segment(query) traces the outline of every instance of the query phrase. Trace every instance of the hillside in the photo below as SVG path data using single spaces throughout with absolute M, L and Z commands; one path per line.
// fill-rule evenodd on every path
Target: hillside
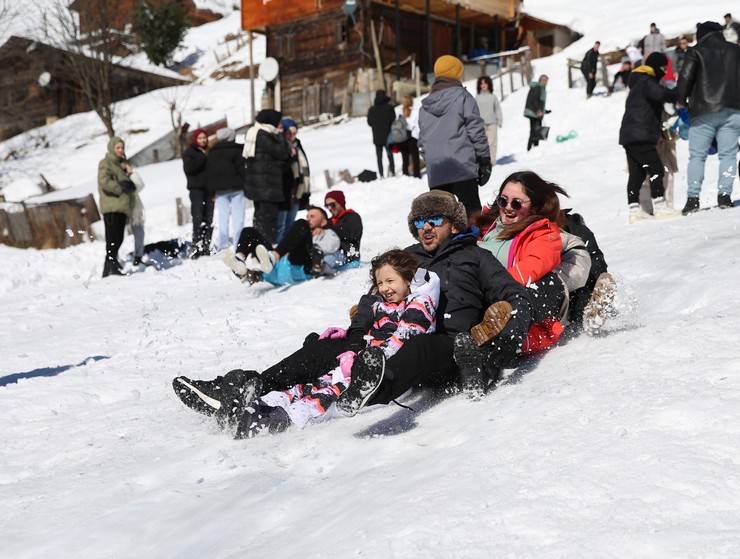
M 740 545 L 740 380 L 734 343 L 740 322 L 739 210 L 712 210 L 673 220 L 627 225 L 625 157 L 617 139 L 625 93 L 585 100 L 583 89 L 567 90 L 562 54 L 535 62 L 535 72 L 549 72 L 550 141 L 527 154 L 528 122 L 521 116 L 526 90 L 520 90 L 504 101 L 505 122 L 499 138 L 499 157 L 504 159 L 480 194 L 487 201 L 509 173 L 530 168 L 568 189 L 567 205 L 582 213 L 596 234 L 621 288 L 622 314 L 598 337 L 580 336 L 508 375 L 499 387 L 478 403 L 457 395 L 435 402 L 422 393 L 406 400 L 414 412 L 394 406 L 368 408 L 358 416 L 249 441 L 232 441 L 206 419 L 181 406 L 169 384 L 177 374 L 206 379 L 234 368 L 264 368 L 298 347 L 308 332 L 346 323 L 347 310 L 366 289 L 369 258 L 390 247 L 411 244 L 405 218 L 412 198 L 426 190 L 426 181 L 401 177 L 343 187 L 349 204 L 364 217 L 363 268 L 283 289 L 241 285 L 217 257 L 188 261 L 160 273 L 151 269 L 125 278 L 100 279 L 104 248 L 101 241 L 55 251 L 23 251 L 0 246 L 0 424 L 0 488 L 2 555 L 15 558 L 262 557 L 313 559 L 330 557 L 410 558 L 569 557 L 734 558 Z M 374 169 L 374 151 L 364 118 L 299 133 L 318 181 L 311 201 L 322 204 L 324 191 L 322 169 Z M 188 227 L 176 227 L 173 198 L 186 192 L 179 160 L 141 168 L 149 241 L 187 235 Z M 47 160 L 61 167 L 58 177 L 80 192 L 94 190 L 92 179 L 64 161 L 69 152 L 57 152 Z M 687 145 L 680 142 L 675 205 L 685 202 Z M 702 204 L 716 200 L 717 157 L 708 160 Z M 551 139 L 573 129 L 579 136 L 561 144 Z M 88 137 L 69 126 L 69 145 Z M 128 236 L 121 254 L 133 248 Z

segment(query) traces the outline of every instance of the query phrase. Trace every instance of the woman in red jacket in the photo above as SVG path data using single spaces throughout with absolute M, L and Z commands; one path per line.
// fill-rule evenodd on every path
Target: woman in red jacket
M 484 208 L 480 221 L 481 231 L 479 246 L 488 250 L 504 265 L 515 280 L 524 285 L 532 288 L 533 310 L 534 319 L 522 348 L 522 352 L 531 353 L 548 348 L 556 342 L 562 333 L 563 326 L 558 319 L 567 292 L 562 282 L 553 271 L 560 264 L 562 248 L 560 226 L 564 225 L 564 219 L 561 214 L 558 194 L 567 195 L 564 189 L 555 184 L 544 180 L 531 170 L 514 173 L 505 179 L 493 206 Z

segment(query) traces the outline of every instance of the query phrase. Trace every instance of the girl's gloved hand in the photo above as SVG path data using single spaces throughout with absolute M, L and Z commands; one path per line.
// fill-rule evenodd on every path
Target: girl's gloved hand
M 356 353 L 352 351 L 347 351 L 337 356 L 337 360 L 339 361 L 339 365 L 343 375 L 346 380 L 349 380 L 351 376 L 351 371 L 354 360 L 356 356 Z
M 328 327 L 319 337 L 319 339 L 345 339 L 347 335 L 347 331 L 345 329 L 337 327 Z

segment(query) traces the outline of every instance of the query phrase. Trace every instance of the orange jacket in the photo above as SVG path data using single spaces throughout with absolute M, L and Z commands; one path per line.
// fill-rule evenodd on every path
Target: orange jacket
M 509 251 L 507 268 L 510 274 L 516 281 L 525 286 L 538 281 L 557 267 L 561 261 L 562 243 L 559 227 L 549 220 L 544 218 L 531 224 L 517 235 L 513 240 Z M 532 354 L 547 349 L 556 343 L 564 330 L 564 326 L 556 318 L 550 318 L 542 322 L 530 325 L 527 337 L 521 347 L 522 354 Z

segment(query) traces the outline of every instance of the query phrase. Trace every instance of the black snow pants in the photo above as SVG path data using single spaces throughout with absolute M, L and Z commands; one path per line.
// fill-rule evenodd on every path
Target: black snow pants
M 109 262 L 117 268 L 120 268 L 118 257 L 119 250 L 123 242 L 125 227 L 127 219 L 126 214 L 118 212 L 103 213 L 104 229 L 105 229 L 106 251 L 106 261 Z
M 277 237 L 278 225 L 279 204 L 274 202 L 258 201 L 254 201 L 254 212 L 253 221 L 254 227 L 263 237 L 267 241 L 266 245 L 271 249 Z
M 639 203 L 639 191 L 647 175 L 652 198 L 662 197 L 664 193 L 663 177 L 664 173 L 664 168 L 658 154 L 656 144 L 650 143 L 637 143 L 624 146 L 627 157 L 629 175 L 627 187 L 628 204 Z
M 208 254 L 213 230 L 212 224 L 214 211 L 214 202 L 211 193 L 203 190 L 194 190 L 189 190 L 189 195 L 191 203 L 191 211 L 193 230 L 192 238 L 197 255 Z

